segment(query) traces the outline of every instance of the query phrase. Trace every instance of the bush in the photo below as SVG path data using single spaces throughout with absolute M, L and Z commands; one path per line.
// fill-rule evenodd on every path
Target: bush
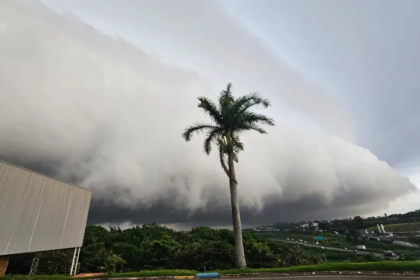
M 114 254 L 112 254 L 105 259 L 105 269 L 107 274 L 110 275 L 114 274 L 118 265 L 122 265 L 126 263 L 126 261 L 125 260 L 121 258 L 121 256 Z

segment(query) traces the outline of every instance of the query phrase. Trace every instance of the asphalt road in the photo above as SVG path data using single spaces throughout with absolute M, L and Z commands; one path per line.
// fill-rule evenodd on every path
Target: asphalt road
M 295 243 L 295 241 L 281 240 L 281 241 L 289 243 L 298 244 L 302 246 L 306 246 L 311 247 L 320 248 L 322 247 L 327 250 L 331 250 L 347 252 L 353 252 L 353 250 L 351 249 L 345 250 L 341 248 L 325 246 L 326 245 L 321 245 L 306 243 Z M 372 253 L 372 254 L 382 258 L 385 258 L 384 254 L 372 252 L 359 250 L 354 253 L 359 254 L 367 254 Z M 396 260 L 399 257 L 395 257 Z

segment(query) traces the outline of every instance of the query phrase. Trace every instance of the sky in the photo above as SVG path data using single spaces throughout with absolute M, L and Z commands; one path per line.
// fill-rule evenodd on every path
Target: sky
M 202 151 L 202 138 L 198 136 L 186 144 L 181 137 L 182 130 L 194 122 L 206 119 L 197 107 L 197 96 L 215 97 L 230 81 L 237 96 L 257 91 L 272 101 L 272 107 L 263 112 L 276 120 L 276 126 L 268 129 L 269 135 L 244 135 L 245 149 L 237 166 L 242 217 L 245 227 L 275 222 L 407 212 L 418 208 L 420 179 L 420 114 L 418 108 L 420 101 L 420 39 L 416 34 L 420 32 L 419 1 L 353 0 L 332 1 L 270 0 L 251 1 L 157 0 L 152 1 L 116 0 L 2 0 L 0 8 L 0 158 L 93 190 L 93 199 L 88 223 L 93 224 L 133 225 L 155 222 L 181 229 L 199 225 L 230 227 L 228 183 L 215 155 L 206 156 Z

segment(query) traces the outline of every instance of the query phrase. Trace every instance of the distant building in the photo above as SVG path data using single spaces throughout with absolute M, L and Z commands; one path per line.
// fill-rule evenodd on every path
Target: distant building
M 310 228 L 308 227 L 311 226 L 307 223 L 308 224 L 303 224 L 299 226 L 304 229 Z M 318 230 L 318 228 L 319 224 L 317 223 L 312 223 L 312 226 L 316 229 L 314 230 Z

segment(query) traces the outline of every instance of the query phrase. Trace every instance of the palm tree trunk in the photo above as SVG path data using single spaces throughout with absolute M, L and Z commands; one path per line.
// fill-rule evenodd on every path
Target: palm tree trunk
M 228 163 L 230 175 L 231 175 L 229 180 L 230 182 L 231 205 L 232 211 L 232 216 L 233 226 L 235 245 L 235 263 L 238 269 L 246 269 L 246 262 L 245 258 L 244 251 L 242 236 L 241 222 L 238 197 L 237 189 L 236 176 L 234 164 L 233 154 L 229 152 L 228 157 Z

